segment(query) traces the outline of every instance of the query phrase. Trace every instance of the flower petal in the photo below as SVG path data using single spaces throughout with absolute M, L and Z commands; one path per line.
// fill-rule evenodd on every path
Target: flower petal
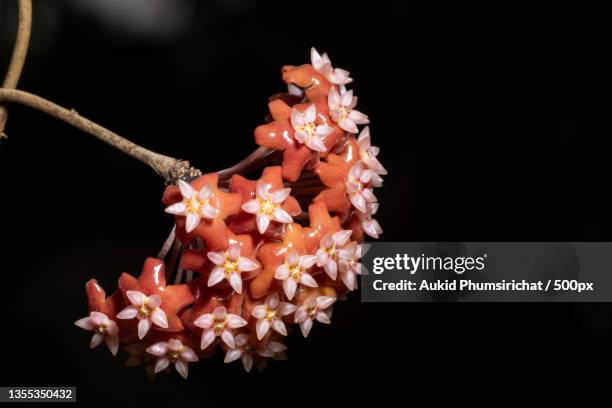
M 350 133 L 354 133 L 354 134 L 358 132 L 358 129 L 355 122 L 351 119 L 347 117 L 344 117 L 338 124 L 342 129 Z
M 258 200 L 250 200 L 243 204 L 241 208 L 244 211 L 251 214 L 256 214 L 259 210 L 261 207 Z
M 202 350 L 206 349 L 208 346 L 214 342 L 216 336 L 214 330 L 212 329 L 207 329 L 203 331 L 201 339 L 201 343 L 200 345 Z
M 300 277 L 300 283 L 307 286 L 312 287 L 317 287 L 318 285 L 317 283 L 311 275 L 305 272 L 303 272 Z
M 256 220 L 257 227 L 260 234 L 264 234 L 268 228 L 268 227 L 270 223 L 270 218 L 266 215 L 257 215 Z
M 78 320 L 74 322 L 75 325 L 85 330 L 90 331 L 94 330 L 95 326 L 92 321 L 90 317 L 86 317 Z
M 136 317 L 138 313 L 138 308 L 132 305 L 125 308 L 115 316 L 119 319 L 132 319 Z
M 273 213 L 273 217 L 274 221 L 289 224 L 287 223 L 292 223 L 293 221 L 292 217 L 283 209 L 279 207 L 275 209 Z
M 208 313 L 209 314 L 204 314 L 200 316 L 194 321 L 194 325 L 201 328 L 205 329 L 209 329 L 212 327 L 213 323 L 213 318 L 212 314 Z
M 189 198 L 193 197 L 196 193 L 196 190 L 188 183 L 183 180 L 179 180 L 178 182 L 178 186 L 182 196 L 185 198 Z
M 252 316 L 258 319 L 262 319 L 266 317 L 267 313 L 267 306 L 265 305 L 258 305 L 253 308 L 252 312 Z
M 234 329 L 246 326 L 248 322 L 246 320 L 239 316 L 234 314 L 229 314 L 227 320 L 227 327 Z
M 138 324 L 138 335 L 139 339 L 143 339 L 149 331 L 151 327 L 152 324 L 150 319 L 144 318 L 146 319 L 141 319 Z
M 162 328 L 168 328 L 168 322 L 166 314 L 161 308 L 156 308 L 151 315 L 151 321 L 158 326 Z
M 93 335 L 90 342 L 90 348 L 94 348 L 101 344 L 104 340 L 105 336 L 102 334 L 97 332 L 93 334 Z
M 208 219 L 215 219 L 218 213 L 218 209 L 215 208 L 208 204 L 207 204 L 202 207 L 202 208 L 200 212 L 202 217 Z
M 224 343 L 229 347 L 231 348 L 235 348 L 235 340 L 233 335 L 231 331 L 227 329 L 224 329 L 221 334 L 221 338 Z
M 285 280 L 289 278 L 290 272 L 287 264 L 282 264 L 277 267 L 277 268 L 274 275 L 275 279 L 281 280 Z
M 187 210 L 187 207 L 185 203 L 181 201 L 181 202 L 176 203 L 169 206 L 165 209 L 165 212 L 170 214 L 177 215 L 185 215 Z
M 266 319 L 258 319 L 256 323 L 256 329 L 257 337 L 260 341 L 263 338 L 270 328 L 270 322 Z
M 224 268 L 220 267 L 215 267 L 212 271 L 209 277 L 207 284 L 209 287 L 213 286 L 217 284 L 223 280 L 225 275 L 225 271 Z
M 240 359 L 243 353 L 243 351 L 239 349 L 229 349 L 226 353 L 224 360 L 224 363 L 229 363 L 234 361 Z
M 157 342 L 147 348 L 146 351 L 147 353 L 160 357 L 166 355 L 166 354 L 168 350 L 168 343 L 166 342 Z
M 216 265 L 223 265 L 225 261 L 225 257 L 223 253 L 210 251 L 206 254 L 210 261 L 211 261 Z
M 279 204 L 285 201 L 290 194 L 291 190 L 291 188 L 284 188 L 274 192 L 272 195 L 272 202 Z
M 201 200 L 206 200 L 211 196 L 213 189 L 211 184 L 208 184 L 203 187 L 200 190 L 198 195 Z
M 241 294 L 242 292 L 242 281 L 241 277 L 239 273 L 234 272 L 230 275 L 229 279 L 229 283 L 232 288 L 236 293 Z
M 331 279 L 336 280 L 337 278 L 337 262 L 331 259 L 324 264 L 324 269 L 328 275 Z
M 192 213 L 188 213 L 190 214 L 187 214 L 186 219 L 185 229 L 187 233 L 191 233 L 199 224 L 201 220 L 201 219 L 200 215 Z
M 186 361 L 193 362 L 198 361 L 198 359 L 197 355 L 192 348 L 185 346 L 183 346 L 183 350 L 181 351 L 180 358 Z
M 316 316 L 316 320 L 322 323 L 326 324 L 330 324 L 331 322 L 331 321 L 327 315 L 323 312 L 317 312 L 315 318 Z
M 300 323 L 300 325 L 301 331 L 304 337 L 307 337 L 311 330 L 313 325 L 313 323 L 311 319 L 305 319 L 304 321 Z
M 164 370 L 165 369 L 169 366 L 169 362 L 168 358 L 164 357 L 160 358 L 158 358 L 156 362 L 154 371 L 157 373 Z
M 137 291 L 129 290 L 125 292 L 127 296 L 129 301 L 135 306 L 139 307 L 143 305 L 147 299 L 147 296 L 141 292 Z
M 317 259 L 317 257 L 313 255 L 304 255 L 300 257 L 299 264 L 302 268 L 307 269 L 311 268 L 315 263 Z
M 286 302 L 281 302 L 278 307 L 278 312 L 283 316 L 285 316 L 295 312 L 297 308 L 296 306 L 290 303 Z
M 185 379 L 187 379 L 188 375 L 188 363 L 185 361 L 181 360 L 177 360 L 176 362 L 175 360 L 175 368 L 178 373 Z
M 332 234 L 332 238 L 336 245 L 341 246 L 345 245 L 348 241 L 350 238 L 352 234 L 352 230 L 342 230 Z
M 308 138 L 305 143 L 307 147 L 314 151 L 320 152 L 324 152 L 327 151 L 327 147 L 325 145 L 319 137 L 320 136 L 313 136 L 309 138 Z
M 315 122 L 317 113 L 315 104 L 311 104 L 304 112 L 304 118 L 305 122 L 309 124 Z
M 243 364 L 244 369 L 248 372 L 250 372 L 252 368 L 253 363 L 253 359 L 251 355 L 246 353 L 242 355 L 241 360 Z
M 297 282 L 296 282 L 292 279 L 287 279 L 285 280 L 284 280 L 282 285 L 286 295 L 289 300 L 290 300 L 294 297 L 297 287 Z
M 117 354 L 119 347 L 119 337 L 117 336 L 106 336 L 105 341 L 107 347 L 113 356 Z
M 146 303 L 149 308 L 152 309 L 158 308 L 161 304 L 161 300 L 160 296 L 156 295 L 152 295 L 147 298 Z
M 287 336 L 287 332 L 286 327 L 283 321 L 279 319 L 275 320 L 274 320 L 272 324 L 272 327 L 275 331 L 284 336 Z
M 245 257 L 240 257 L 237 264 L 238 269 L 243 272 L 247 272 L 252 271 L 258 269 L 260 265 L 257 262 Z

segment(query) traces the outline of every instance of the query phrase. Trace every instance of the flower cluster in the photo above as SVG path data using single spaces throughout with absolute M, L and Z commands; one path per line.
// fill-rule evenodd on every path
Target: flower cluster
M 338 298 L 357 288 L 357 276 L 364 271 L 360 261 L 365 249 L 362 243 L 366 235 L 377 239 L 383 230 L 373 217 L 379 208 L 374 188 L 382 186 L 382 176 L 387 173 L 377 158 L 380 149 L 372 145 L 369 127 L 369 117 L 356 109 L 357 97 L 347 87 L 353 81 L 348 71 L 333 67 L 327 54 L 319 54 L 313 47 L 310 64 L 283 67 L 283 78 L 290 91 L 271 97 L 269 122 L 255 128 L 255 140 L 266 152 L 258 180 L 248 179 L 239 174 L 211 173 L 167 187 L 162 199 L 166 212 L 174 216 L 175 227 L 157 258 L 147 258 L 138 278 L 125 273 L 120 276 L 117 291 L 109 297 L 93 278 L 85 285 L 90 314 L 74 324 L 93 333 L 90 346 L 95 347 L 104 342 L 114 356 L 121 345 L 129 356 L 126 365 L 144 365 L 151 375 L 174 368 L 183 378 L 188 376 L 189 364 L 209 356 L 218 348 L 225 353 L 225 363 L 240 361 L 247 372 L 255 365 L 262 369 L 270 359 L 286 359 L 283 339 L 295 328 L 299 328 L 304 337 L 308 336 L 315 322 L 330 324 L 332 308 Z

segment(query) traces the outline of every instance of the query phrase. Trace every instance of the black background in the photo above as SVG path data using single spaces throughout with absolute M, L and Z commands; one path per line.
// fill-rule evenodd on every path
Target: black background
M 604 7 L 583 2 L 486 4 L 447 1 L 371 2 L 176 1 L 190 7 L 173 29 L 161 10 L 157 23 L 142 28 L 123 13 L 121 22 L 82 6 L 92 0 L 35 2 L 32 46 L 20 87 L 69 107 L 144 146 L 189 161 L 208 172 L 233 164 L 255 148 L 251 130 L 263 121 L 268 96 L 283 89 L 280 66 L 308 62 L 310 45 L 329 53 L 335 65 L 351 70 L 361 109 L 370 116 L 373 139 L 382 148 L 381 159 L 390 172 L 378 197 L 382 203 L 379 217 L 386 241 L 612 241 L 610 134 L 612 82 L 612 27 Z M 238 363 L 224 366 L 221 355 L 192 366 L 189 381 L 164 374 L 151 384 L 139 368 L 123 369 L 123 356 L 112 358 L 104 347 L 89 351 L 89 335 L 72 324 L 87 313 L 83 285 L 92 276 L 111 292 L 121 272 L 138 273 L 145 257 L 155 255 L 172 224 L 159 203 L 163 185 L 150 169 L 82 133 L 40 113 L 16 106 L 11 107 L 7 132 L 11 138 L 0 145 L 2 317 L 1 385 L 76 385 L 81 404 L 135 402 L 166 406 L 191 402 L 197 406 L 259 404 L 292 406 L 335 402 L 427 406 L 465 403 L 609 406 L 612 310 L 607 304 L 361 304 L 357 293 L 335 308 L 332 327 L 317 326 L 306 341 L 296 332 L 288 339 L 289 362 L 271 364 L 264 373 L 244 373 Z M 0 68 L 7 65 L 15 29 L 15 1 L 1 0 L 0 5 Z

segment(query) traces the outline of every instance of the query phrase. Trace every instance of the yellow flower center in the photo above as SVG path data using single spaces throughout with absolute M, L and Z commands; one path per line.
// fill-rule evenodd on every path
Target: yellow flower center
M 215 330 L 216 335 L 220 335 L 221 333 L 225 327 L 225 321 L 216 321 L 213 326 L 214 332 Z
M 277 206 L 272 201 L 272 197 L 270 196 L 265 200 L 260 198 L 259 197 L 258 202 L 260 206 L 259 213 L 259 215 L 266 215 L 272 217 L 273 213 Z

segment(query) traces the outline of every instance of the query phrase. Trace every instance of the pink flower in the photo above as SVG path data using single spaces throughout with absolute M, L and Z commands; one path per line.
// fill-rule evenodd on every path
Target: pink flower
M 198 361 L 198 358 L 193 349 L 182 344 L 181 340 L 171 339 L 167 342 L 156 342 L 145 350 L 158 358 L 155 365 L 155 374 L 165 369 L 170 363 L 174 363 L 175 368 L 182 377 L 186 379 L 188 376 L 188 363 Z
M 206 185 L 199 191 L 195 190 L 190 184 L 182 180 L 178 180 L 178 186 L 183 200 L 177 203 L 171 205 L 166 208 L 165 212 L 175 215 L 186 216 L 186 221 L 185 228 L 187 233 L 192 232 L 200 224 L 201 218 L 213 219 L 217 216 L 218 210 L 212 206 L 209 200 L 213 192 L 213 188 L 211 184 Z
M 337 123 L 342 129 L 350 133 L 358 133 L 357 125 L 368 124 L 369 120 L 366 115 L 354 109 L 357 103 L 357 97 L 353 97 L 353 91 L 340 90 L 340 93 L 336 87 L 332 87 L 329 92 L 328 97 L 328 103 L 330 115 L 333 121 Z
M 222 306 L 219 306 L 214 309 L 212 314 L 210 313 L 202 315 L 195 320 L 194 325 L 203 329 L 204 329 L 201 340 L 201 349 L 205 349 L 211 344 L 212 344 L 216 337 L 220 337 L 225 344 L 231 348 L 235 348 L 235 340 L 232 329 L 236 329 L 247 325 L 247 321 L 238 315 L 232 314 L 228 314 L 226 308 Z
M 259 233 L 264 234 L 268 228 L 270 221 L 274 221 L 287 224 L 294 222 L 290 214 L 281 207 L 282 203 L 288 198 L 291 190 L 290 188 L 285 188 L 272 192 L 269 191 L 268 184 L 260 180 L 256 186 L 256 199 L 248 201 L 242 205 L 242 210 L 248 213 L 256 215 L 256 222 Z
M 300 112 L 296 109 L 293 109 L 291 113 L 291 124 L 295 132 L 294 135 L 295 140 L 302 144 L 304 144 L 313 151 L 321 152 L 325 152 L 327 149 L 321 138 L 325 137 L 333 132 L 333 128 L 324 124 L 318 125 L 315 122 L 317 116 L 316 105 L 312 103 L 304 112 Z
M 307 272 L 316 262 L 316 256 L 310 255 L 304 255 L 300 256 L 296 251 L 290 251 L 285 258 L 285 263 L 281 264 L 275 271 L 275 278 L 282 281 L 283 288 L 288 299 L 291 300 L 295 294 L 298 284 L 302 284 L 311 287 L 317 287 L 317 284 L 313 277 Z
M 361 162 L 357 162 L 351 167 L 345 184 L 347 193 L 352 204 L 358 211 L 365 213 L 367 212 L 367 204 L 378 201 L 372 190 L 371 186 L 379 186 L 382 181 L 378 175 L 371 170 L 365 168 Z
M 95 348 L 104 341 L 112 354 L 116 356 L 119 345 L 119 336 L 118 338 L 119 329 L 116 323 L 103 313 L 92 311 L 89 316 L 76 321 L 75 325 L 88 331 L 93 331 L 94 333 L 90 342 L 90 348 Z
M 280 302 L 278 293 L 274 293 L 266 298 L 264 303 L 253 308 L 252 316 L 258 319 L 256 325 L 257 338 L 260 340 L 264 337 L 271 327 L 277 332 L 284 336 L 288 334 L 284 323 L 281 317 L 291 314 L 296 310 L 296 306 L 290 303 L 284 302 Z
M 154 295 L 147 297 L 144 293 L 137 291 L 129 290 L 125 293 L 132 305 L 128 306 L 116 315 L 118 319 L 130 319 L 139 318 L 138 329 L 138 336 L 141 340 L 148 333 L 153 323 L 162 328 L 168 328 L 168 322 L 166 314 L 160 307 L 161 303 L 161 299 L 158 295 Z
M 357 214 L 361 227 L 366 234 L 371 237 L 377 239 L 380 237 L 378 236 L 384 232 L 377 220 L 373 219 L 372 216 L 376 214 L 379 206 L 378 202 L 375 202 L 366 204 L 366 213 L 357 212 Z
M 351 242 L 344 248 L 339 251 L 339 264 L 342 280 L 346 287 L 350 290 L 357 289 L 357 284 L 356 275 L 365 274 L 365 268 L 360 262 L 360 260 L 366 251 L 365 246 L 361 244 L 357 244 L 356 242 Z
M 207 257 L 216 265 L 211 272 L 208 281 L 208 287 L 213 286 L 225 279 L 227 280 L 234 291 L 240 294 L 242 291 L 242 282 L 241 273 L 255 270 L 260 267 L 258 263 L 248 258 L 240 256 L 241 248 L 240 244 L 232 244 L 226 252 L 208 252 Z
M 321 323 L 327 324 L 331 323 L 330 318 L 331 310 L 329 309 L 336 300 L 334 297 L 324 296 L 318 296 L 316 297 L 312 296 L 307 298 L 295 313 L 295 323 L 299 323 L 303 336 L 307 337 L 313 325 L 315 319 Z
M 338 68 L 333 68 L 327 53 L 320 55 L 313 46 L 311 49 L 311 64 L 315 70 L 321 74 L 330 82 L 337 85 L 345 85 L 352 82 L 353 79 L 349 76 L 351 72 Z
M 320 246 L 316 253 L 317 259 L 317 266 L 321 267 L 322 266 L 331 279 L 335 280 L 337 277 L 337 271 L 338 267 L 337 263 L 338 259 L 338 249 L 347 243 L 352 233 L 352 230 L 342 230 L 331 234 L 327 234 L 323 236 L 320 242 Z
M 253 364 L 253 350 L 251 345 L 249 341 L 249 334 L 243 333 L 235 337 L 235 348 L 227 350 L 224 362 L 229 363 L 241 359 L 244 369 L 249 373 L 251 369 Z
M 371 141 L 369 128 L 367 125 L 361 132 L 357 140 L 358 147 L 361 160 L 366 166 L 377 174 L 386 175 L 387 171 L 378 160 L 376 156 L 377 156 L 380 150 L 377 146 L 371 146 Z

